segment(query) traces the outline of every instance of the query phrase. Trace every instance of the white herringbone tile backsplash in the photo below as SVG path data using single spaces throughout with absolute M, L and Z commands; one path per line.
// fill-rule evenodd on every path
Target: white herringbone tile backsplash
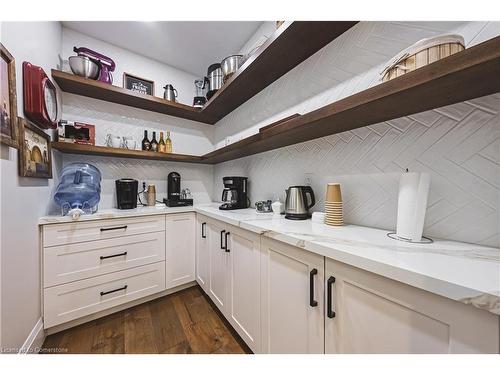
M 279 197 L 283 198 L 284 189 L 291 185 L 304 184 L 306 173 L 310 175 L 317 202 L 313 211 L 323 211 L 326 183 L 331 182 L 341 182 L 344 203 L 344 222 L 391 230 L 395 228 L 399 177 L 406 167 L 414 171 L 428 171 L 431 175 L 431 186 L 424 232 L 428 236 L 483 244 L 500 247 L 500 132 L 500 93 L 462 103 L 298 144 L 256 155 L 220 164 L 215 167 L 215 192 L 221 190 L 222 177 L 228 175 L 243 175 L 249 177 L 249 189 L 252 202 Z
M 213 192 L 213 166 L 209 165 L 200 165 L 184 163 L 172 163 L 161 161 L 148 161 L 136 159 L 132 159 L 108 157 L 96 157 L 81 155 L 71 155 L 65 154 L 63 157 L 63 165 L 74 162 L 86 162 L 92 164 L 98 168 L 102 175 L 100 208 L 109 208 L 116 207 L 116 197 L 115 180 L 122 178 L 133 178 L 139 180 L 139 190 L 141 190 L 143 180 L 147 184 L 155 184 L 157 195 L 157 200 L 162 200 L 167 194 L 167 177 L 170 172 L 175 171 L 181 174 L 181 184 L 182 188 L 189 188 L 193 196 L 193 199 L 198 203 L 207 203 L 212 200 Z

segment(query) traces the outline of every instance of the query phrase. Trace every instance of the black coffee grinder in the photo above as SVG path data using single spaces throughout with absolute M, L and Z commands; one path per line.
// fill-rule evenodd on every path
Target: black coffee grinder
M 189 199 L 181 197 L 181 177 L 179 173 L 175 172 L 171 172 L 168 176 L 167 189 L 167 198 L 162 199 L 166 205 L 166 206 L 170 207 L 193 206 L 193 199 Z

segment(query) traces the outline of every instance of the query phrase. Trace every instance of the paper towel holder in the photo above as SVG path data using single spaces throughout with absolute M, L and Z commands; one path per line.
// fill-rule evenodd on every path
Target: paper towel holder
M 428 237 L 422 236 L 420 241 L 415 241 L 405 238 L 398 236 L 397 236 L 396 232 L 390 232 L 386 234 L 388 235 L 387 236 L 392 239 L 409 243 L 422 244 L 429 244 L 434 242 L 434 240 Z

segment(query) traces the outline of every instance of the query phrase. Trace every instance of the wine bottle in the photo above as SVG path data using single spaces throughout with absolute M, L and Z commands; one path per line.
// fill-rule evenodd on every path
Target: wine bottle
M 170 131 L 167 131 L 167 137 L 165 141 L 166 151 L 166 153 L 172 153 L 173 151 L 172 140 L 171 142 L 170 135 Z
M 151 147 L 151 144 L 148 138 L 147 131 L 148 130 L 144 130 L 144 137 L 142 141 L 142 150 L 147 151 L 149 151 Z
M 151 151 L 156 152 L 158 151 L 158 142 L 156 140 L 156 132 L 154 131 L 153 130 L 153 134 L 151 142 Z
M 165 133 L 161 132 L 160 133 L 160 139 L 158 143 L 158 152 L 163 153 L 167 152 L 166 151 L 166 145 L 164 141 L 163 134 Z

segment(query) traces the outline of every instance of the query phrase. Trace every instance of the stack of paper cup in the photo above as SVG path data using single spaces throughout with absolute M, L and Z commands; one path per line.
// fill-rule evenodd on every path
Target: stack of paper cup
M 343 216 L 342 199 L 340 185 L 339 183 L 329 183 L 327 186 L 325 206 L 325 223 L 329 225 L 335 226 L 339 226 L 343 225 Z

